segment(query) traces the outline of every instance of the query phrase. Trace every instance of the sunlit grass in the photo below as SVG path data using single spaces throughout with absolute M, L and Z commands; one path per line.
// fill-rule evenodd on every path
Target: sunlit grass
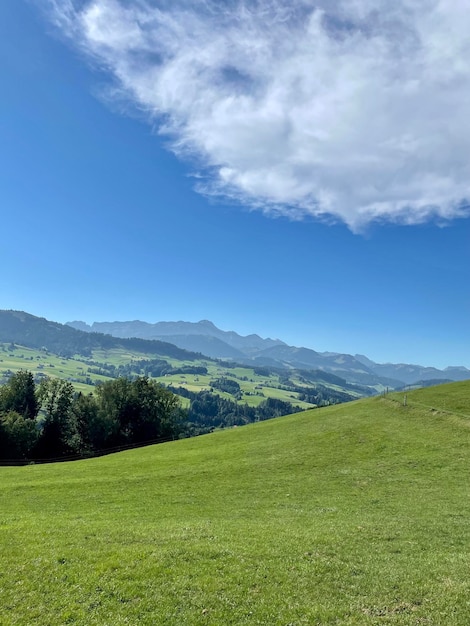
M 470 579 L 467 573 L 470 553 L 469 419 L 452 413 L 470 394 L 470 383 L 459 383 L 409 394 L 406 408 L 392 397 L 371 399 L 318 410 L 204 436 L 75 463 L 0 469 L 0 536 L 1 540 L 0 619 L 2 626 L 83 624 L 109 625 L 304 625 L 419 625 L 466 626 L 470 612 Z M 445 400 L 446 412 L 438 412 Z

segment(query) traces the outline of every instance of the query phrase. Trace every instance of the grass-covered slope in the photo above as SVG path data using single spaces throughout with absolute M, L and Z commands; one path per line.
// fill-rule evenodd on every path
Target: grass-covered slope
M 470 613 L 470 480 L 470 382 L 407 393 L 407 406 L 403 406 L 403 394 L 358 401 L 190 439 L 75 463 L 0 469 L 0 624 L 9 625 L 215 625 L 419 625 L 466 626 Z

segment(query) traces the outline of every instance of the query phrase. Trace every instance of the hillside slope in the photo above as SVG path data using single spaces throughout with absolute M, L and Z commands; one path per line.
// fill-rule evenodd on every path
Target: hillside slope
M 355 355 L 327 352 L 317 352 L 309 348 L 290 346 L 278 339 L 264 339 L 256 335 L 241 336 L 233 331 L 223 331 L 207 320 L 196 322 L 158 322 L 153 324 L 136 320 L 124 322 L 94 322 L 91 326 L 81 321 L 67 322 L 70 327 L 90 332 L 108 333 L 116 337 L 136 337 L 146 339 L 158 339 L 172 343 L 181 348 L 198 352 L 213 358 L 232 359 L 240 363 L 290 369 L 319 369 L 336 374 L 351 383 L 379 387 L 401 388 L 406 385 L 413 385 L 424 381 L 428 382 L 444 380 L 457 381 L 470 379 L 470 370 L 464 367 L 450 367 L 440 370 L 436 368 L 412 364 L 378 364 L 363 355 Z
M 104 349 L 123 348 L 144 354 L 152 354 L 161 355 L 183 360 L 197 360 L 201 355 L 189 352 L 174 345 L 166 342 L 154 340 L 146 340 L 138 338 L 120 339 L 107 335 L 96 333 L 90 333 L 32 315 L 22 311 L 8 310 L 0 310 L 0 342 L 12 342 L 31 348 L 48 350 L 58 355 L 67 357 L 75 355 L 90 356 L 93 349 Z
M 410 392 L 404 407 L 404 394 L 393 394 L 308 412 L 214 434 L 70 464 L 1 469 L 2 508 L 0 526 L 2 537 L 2 567 L 0 571 L 0 602 L 3 625 L 35 624 L 39 626 L 124 624 L 186 626 L 319 624 L 415 626 L 419 624 L 462 626 L 468 623 L 470 528 L 470 490 L 467 471 L 470 464 L 469 382 Z

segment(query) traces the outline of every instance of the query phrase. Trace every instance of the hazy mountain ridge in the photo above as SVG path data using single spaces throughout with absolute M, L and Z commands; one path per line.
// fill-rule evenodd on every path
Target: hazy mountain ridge
M 192 334 L 193 335 L 170 335 L 164 336 L 165 340 L 183 349 L 194 352 L 198 352 L 214 359 L 224 358 L 239 361 L 243 361 L 245 357 L 244 353 L 219 339 L 217 337 Z
M 462 366 L 449 366 L 441 370 L 437 368 L 423 366 L 415 364 L 395 364 L 389 363 L 381 364 L 375 363 L 363 355 L 355 355 L 357 360 L 363 363 L 378 376 L 391 378 L 401 380 L 406 384 L 415 384 L 421 381 L 442 380 L 462 381 L 470 378 L 470 370 Z
M 255 348 L 260 350 L 279 345 L 286 345 L 282 341 L 268 338 L 264 339 L 254 333 L 247 336 L 242 336 L 233 331 L 224 331 L 218 328 L 211 322 L 207 320 L 202 320 L 198 322 L 188 322 L 182 321 L 149 323 L 136 320 L 121 322 L 94 322 L 92 326 L 80 321 L 67 322 L 67 325 L 82 330 L 107 334 L 123 338 L 136 337 L 144 339 L 159 339 L 163 337 L 187 336 L 202 336 L 213 337 L 232 347 L 242 351 Z
M 363 355 L 354 355 L 330 352 L 321 353 L 309 348 L 291 346 L 278 339 L 264 339 L 255 334 L 242 336 L 233 331 L 223 331 L 208 320 L 202 320 L 198 322 L 165 322 L 149 323 L 137 320 L 124 322 L 95 322 L 91 326 L 79 321 L 70 322 L 66 324 L 77 329 L 110 334 L 122 338 L 137 337 L 142 339 L 165 340 L 183 349 L 201 353 L 212 358 L 227 359 L 251 365 L 267 365 L 273 367 L 308 369 L 318 369 L 333 373 L 351 382 L 373 386 L 380 385 L 395 387 L 431 380 L 465 380 L 470 378 L 470 370 L 462 366 L 449 366 L 442 370 L 413 364 L 378 364 Z

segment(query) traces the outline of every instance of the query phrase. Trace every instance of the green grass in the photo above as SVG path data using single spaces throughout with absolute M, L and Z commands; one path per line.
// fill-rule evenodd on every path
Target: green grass
M 13 350 L 8 350 L 8 344 L 0 344 L 0 374 L 9 371 L 15 372 L 21 369 L 25 369 L 35 374 L 72 380 L 75 388 L 86 393 L 93 391 L 94 386 L 83 382 L 88 375 L 94 382 L 110 380 L 107 377 L 95 374 L 89 374 L 88 369 L 90 366 L 90 359 L 80 358 L 64 358 L 54 354 L 44 351 L 18 346 Z
M 439 385 L 434 387 L 418 389 L 409 391 L 389 393 L 389 397 L 401 403 L 405 402 L 405 395 L 407 404 L 417 407 L 421 407 L 441 412 L 446 410 L 470 419 L 470 398 L 468 382 L 463 384 Z M 452 394 L 448 395 L 451 388 Z
M 105 363 L 116 366 L 128 364 L 135 360 L 154 359 L 156 355 L 129 352 L 123 349 L 95 350 L 91 358 L 80 357 L 64 358 L 45 351 L 16 346 L 14 350 L 9 350 L 9 344 L 0 344 L 0 375 L 4 372 L 25 369 L 33 373 L 70 380 L 77 391 L 89 393 L 94 391 L 94 385 L 85 383 L 87 376 L 95 383 L 108 381 L 109 377 L 89 372 L 88 368 L 97 369 L 94 363 Z M 228 369 L 214 362 L 202 359 L 198 361 L 179 361 L 175 359 L 164 357 L 167 362 L 174 367 L 202 365 L 208 368 L 208 375 L 178 374 L 159 377 L 154 379 L 164 385 L 183 386 L 192 391 L 197 392 L 210 389 L 212 380 L 224 376 L 236 380 L 240 385 L 244 395 L 239 403 L 256 406 L 268 398 L 275 398 L 287 401 L 303 409 L 312 408 L 311 404 L 297 400 L 297 395 L 277 388 L 280 383 L 278 375 L 262 376 L 255 374 L 253 369 L 240 367 Z M 221 397 L 234 401 L 234 397 L 230 394 L 215 390 Z M 262 396 L 256 395 L 256 386 L 261 387 Z M 183 397 L 183 406 L 187 406 L 189 402 Z M 241 380 L 243 376 L 249 380 Z
M 208 370 L 208 375 L 179 374 L 162 376 L 156 379 L 160 383 L 177 387 L 182 386 L 191 391 L 205 391 L 210 389 L 212 380 L 223 377 L 236 381 L 240 386 L 242 397 L 239 403 L 251 406 L 257 406 L 268 398 L 279 399 L 290 403 L 294 406 L 304 409 L 312 408 L 313 404 L 298 400 L 298 393 L 284 390 L 280 388 L 281 382 L 278 374 L 272 374 L 268 376 L 256 374 L 253 369 L 238 367 L 228 369 L 223 366 L 214 364 L 213 362 L 202 361 L 198 364 L 206 366 Z M 230 394 L 216 389 L 215 393 L 224 398 L 234 401 L 234 397 Z M 300 384 L 315 389 L 315 383 L 298 382 Z M 338 386 L 330 385 L 324 385 L 338 390 Z
M 470 456 L 470 381 L 408 393 L 406 408 L 396 394 L 321 409 L 195 438 L 79 462 L 0 469 L 0 625 L 45 625 L 222 625 L 311 626 L 340 625 L 467 626 L 470 613 L 470 485 L 469 478 Z

